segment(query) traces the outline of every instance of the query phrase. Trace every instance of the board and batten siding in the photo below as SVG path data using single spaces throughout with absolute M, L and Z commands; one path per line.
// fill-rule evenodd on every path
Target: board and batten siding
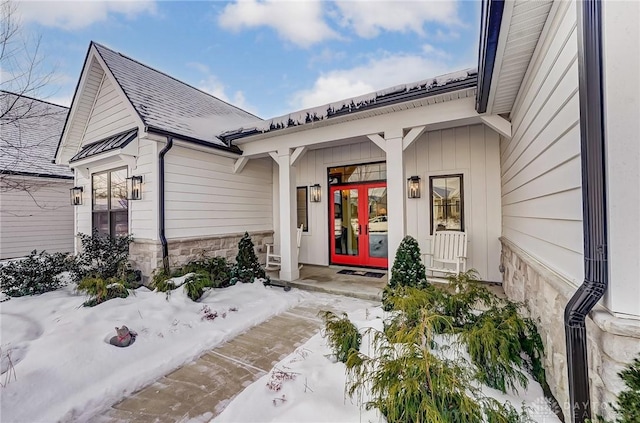
M 73 181 L 53 178 L 29 177 L 15 177 L 30 186 L 29 191 L 19 190 L 6 190 L 0 186 L 0 259 L 22 257 L 34 250 L 40 251 L 45 250 L 50 253 L 59 252 L 73 252 L 74 227 L 73 208 L 70 204 L 70 195 L 69 190 L 73 185 Z
M 83 137 L 83 145 L 103 139 L 137 126 L 136 120 L 132 114 L 131 108 L 127 103 L 128 100 L 123 95 L 109 76 L 105 74 L 90 115 Z
M 502 235 L 545 264 L 577 285 L 581 283 L 583 276 L 583 248 L 578 81 L 576 7 L 574 2 L 560 2 L 558 11 L 550 25 L 545 37 L 541 39 L 517 98 L 511 116 L 513 136 L 511 140 L 501 137 L 501 156 L 502 210 L 503 222 Z
M 429 178 L 433 176 L 463 174 L 464 225 L 467 236 L 467 269 L 476 269 L 484 281 L 500 281 L 500 245 L 499 241 L 501 224 L 500 208 L 499 135 L 486 126 L 480 124 L 427 132 L 408 147 L 404 152 L 405 168 L 405 179 L 415 175 L 421 177 L 421 199 L 406 199 L 407 221 L 407 234 L 417 239 L 423 254 L 431 251 Z
M 257 231 L 273 230 L 272 167 L 271 158 L 249 160 L 241 173 L 233 174 L 234 159 L 175 145 L 165 157 L 166 223 L 167 239 L 194 238 Z

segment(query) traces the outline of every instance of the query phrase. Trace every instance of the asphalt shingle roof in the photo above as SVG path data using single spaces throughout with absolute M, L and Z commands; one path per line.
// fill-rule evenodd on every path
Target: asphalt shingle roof
M 62 132 L 69 109 L 65 107 L 4 91 L 0 91 L 0 173 L 9 174 L 22 174 L 73 178 L 73 172 L 66 166 L 53 164 L 54 155 Z
M 228 145 L 215 136 L 226 130 L 239 127 L 248 122 L 254 122 L 259 118 L 247 112 L 154 69 L 99 44 L 93 43 L 98 53 L 103 59 L 144 123 L 148 127 L 222 146 Z

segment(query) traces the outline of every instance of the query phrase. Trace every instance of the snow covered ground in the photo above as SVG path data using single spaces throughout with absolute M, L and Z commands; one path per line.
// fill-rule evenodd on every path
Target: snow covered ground
M 0 414 L 3 422 L 86 421 L 96 413 L 214 347 L 272 316 L 299 304 L 333 305 L 349 311 L 350 318 L 361 328 L 382 326 L 382 310 L 360 300 L 344 298 L 337 303 L 334 296 L 294 290 L 287 292 L 255 283 L 208 291 L 199 303 L 192 302 L 180 288 L 168 296 L 141 288 L 126 299 L 114 299 L 93 308 L 81 307 L 85 297 L 74 292 L 72 286 L 38 296 L 15 298 L 0 304 L 0 346 L 2 350 L 1 403 Z M 323 338 L 318 334 L 278 364 L 274 369 L 297 373 L 295 379 L 283 381 L 281 389 L 276 391 L 266 387 L 273 377 L 270 373 L 248 387 L 231 402 L 215 422 L 318 422 L 372 422 L 385 421 L 376 410 L 362 411 L 357 404 L 344 396 L 345 366 L 334 362 Z M 521 392 L 521 397 L 495 395 L 516 405 L 524 401 L 533 408 L 540 422 L 558 422 L 545 406 L 540 386 L 532 381 L 527 392 Z M 117 348 L 107 343 L 115 333 L 114 327 L 125 325 L 139 334 L 135 343 L 129 348 Z M 202 319 L 205 304 L 220 316 L 212 321 Z M 10 353 L 15 378 L 8 379 L 10 364 L 6 353 Z M 206 422 L 214 416 L 206 415 L 192 421 Z M 363 352 L 367 352 L 368 342 L 363 342 Z

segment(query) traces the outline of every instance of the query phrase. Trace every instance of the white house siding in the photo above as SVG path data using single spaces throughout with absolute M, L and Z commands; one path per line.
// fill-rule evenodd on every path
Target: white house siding
M 272 170 L 271 158 L 250 160 L 240 173 L 234 175 L 233 170 L 235 159 L 179 146 L 175 146 L 165 155 L 166 223 L 167 239 L 195 238 L 255 231 L 269 231 L 273 229 Z
M 303 233 L 299 259 L 301 263 L 324 265 L 329 265 L 329 250 L 328 241 L 329 233 L 328 204 L 327 169 L 331 167 L 355 164 L 385 161 L 385 153 L 370 141 L 308 151 L 296 165 L 296 183 L 297 187 L 308 186 L 318 183 L 322 186 L 322 201 L 318 203 L 308 202 L 308 221 L 309 231 Z M 276 185 L 274 203 L 278 203 Z M 275 165 L 275 178 L 277 182 L 277 165 Z M 279 240 L 277 234 L 274 239 Z
M 83 145 L 85 145 L 133 128 L 137 125 L 136 121 L 132 115 L 132 108 L 127 103 L 128 100 L 119 91 L 110 77 L 106 75 L 101 85 L 85 130 L 83 140 Z
M 421 179 L 421 199 L 406 199 L 407 213 L 407 233 L 418 240 L 423 254 L 430 251 L 430 231 L 429 176 L 463 174 L 464 212 L 465 231 L 468 239 L 467 268 L 473 268 L 478 271 L 483 280 L 499 281 L 500 247 L 499 241 L 501 224 L 500 207 L 499 140 L 499 135 L 485 125 L 472 125 L 442 130 L 427 132 L 406 149 L 404 154 L 406 179 L 417 174 Z
M 73 209 L 70 203 L 69 189 L 73 186 L 73 181 L 52 178 L 30 177 L 15 177 L 30 186 L 29 191 L 17 190 L 5 190 L 5 187 L 0 187 L 0 259 L 19 257 L 25 256 L 33 250 L 52 252 L 73 252 Z
M 575 2 L 560 2 L 557 14 L 553 17 L 545 37 L 541 39 L 516 101 L 511 117 L 513 138 L 509 140 L 501 138 L 502 215 L 502 235 L 532 256 L 577 285 L 583 280 L 581 185 L 576 12 Z

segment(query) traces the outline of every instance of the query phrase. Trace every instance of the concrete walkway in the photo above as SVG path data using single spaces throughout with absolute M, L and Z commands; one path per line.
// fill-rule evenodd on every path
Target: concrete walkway
M 256 326 L 226 343 L 206 353 L 196 360 L 176 370 L 113 406 L 103 414 L 92 418 L 90 422 L 150 422 L 186 422 L 191 418 L 206 415 L 209 419 L 219 414 L 230 401 L 246 387 L 270 371 L 272 367 L 315 334 L 321 328 L 321 322 L 317 315 L 320 310 L 328 307 L 305 304 L 294 308 Z M 368 305 L 363 300 L 363 306 Z

